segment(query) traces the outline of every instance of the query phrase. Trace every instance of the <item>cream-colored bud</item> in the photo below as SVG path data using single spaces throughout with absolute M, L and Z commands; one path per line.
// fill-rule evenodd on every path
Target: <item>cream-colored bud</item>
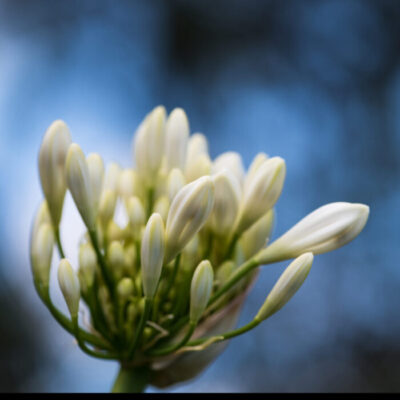
M 212 163 L 210 159 L 208 154 L 200 154 L 195 158 L 187 162 L 185 173 L 186 180 L 188 183 L 193 181 L 201 177 L 201 176 L 210 175 L 212 167 Z
M 145 223 L 145 219 L 146 217 L 144 208 L 141 201 L 138 197 L 133 196 L 128 200 L 127 207 L 127 212 L 132 233 L 136 240 L 138 238 L 141 232 L 141 229 Z
M 51 262 L 52 258 L 54 243 L 54 237 L 52 225 L 48 223 L 42 223 L 37 229 L 32 231 L 31 238 L 31 244 L 30 248 L 31 254 L 31 264 L 34 281 L 44 286 L 48 286 L 49 282 Z
M 166 125 L 166 136 L 165 151 L 167 172 L 173 168 L 179 168 L 183 171 L 186 163 L 188 139 L 189 135 L 189 124 L 188 119 L 184 110 L 180 108 L 175 108 L 169 115 Z
M 97 213 L 97 211 L 99 206 L 101 194 L 102 193 L 104 177 L 104 166 L 103 161 L 100 155 L 96 153 L 92 153 L 87 156 L 86 160 L 88 167 L 93 196 L 95 209 Z
M 303 254 L 297 258 L 286 268 L 272 289 L 264 303 L 257 314 L 255 318 L 261 322 L 279 310 L 288 302 L 301 286 L 309 273 L 313 260 L 313 254 L 309 252 L 304 254 Z
M 137 169 L 141 177 L 145 179 L 146 182 L 155 178 L 161 165 L 162 159 L 164 152 L 165 128 L 166 112 L 164 106 L 158 106 L 147 115 L 136 131 L 134 139 L 134 156 Z
M 154 297 L 161 274 L 164 259 L 165 239 L 164 225 L 161 216 L 155 212 L 149 219 L 143 235 L 141 249 L 141 267 L 144 295 L 150 299 Z
M 212 177 L 214 185 L 214 204 L 210 219 L 211 228 L 216 234 L 221 236 L 226 235 L 230 232 L 235 222 L 239 208 L 241 195 L 241 190 L 240 185 L 235 175 L 224 169 Z
M 195 133 L 189 137 L 187 151 L 187 165 L 193 160 L 197 158 L 199 155 L 204 154 L 208 155 L 208 145 L 207 138 L 201 133 Z
M 260 263 L 283 260 L 296 257 L 300 254 L 306 252 L 312 252 L 315 254 L 319 254 L 334 250 L 346 244 L 355 238 L 363 229 L 367 221 L 369 213 L 369 207 L 363 204 L 342 202 L 335 202 L 323 206 L 317 209 L 305 217 L 295 225 L 288 231 L 256 256 Z
M 109 245 L 107 255 L 108 261 L 112 268 L 116 270 L 119 269 L 123 268 L 125 261 L 125 257 L 124 250 L 121 243 L 118 241 L 112 241 Z
M 125 261 L 125 269 L 126 273 L 132 276 L 135 270 L 135 266 L 137 261 L 137 251 L 135 246 L 132 242 L 124 249 Z
M 119 179 L 119 194 L 122 198 L 127 199 L 134 195 L 135 190 L 138 188 L 137 177 L 135 171 L 132 169 L 124 169 L 121 173 Z
M 47 202 L 46 200 L 43 200 L 36 213 L 32 227 L 32 235 L 36 235 L 35 234 L 38 230 L 42 224 L 47 223 L 51 225 L 53 223 L 52 222 L 48 207 Z
M 216 274 L 216 279 L 218 282 L 219 287 L 220 287 L 228 280 L 230 276 L 233 272 L 235 268 L 235 263 L 230 260 L 226 260 L 222 265 L 218 267 Z
M 255 174 L 259 167 L 268 159 L 268 155 L 262 152 L 256 155 L 253 160 L 251 164 L 245 177 L 244 184 L 244 190 L 245 192 L 248 188 L 249 182 L 251 182 L 254 177 Z
M 80 246 L 79 251 L 79 270 L 81 273 L 86 286 L 86 287 L 91 288 L 94 282 L 97 263 L 97 259 L 96 254 L 90 243 L 85 243 Z
M 65 162 L 68 150 L 71 143 L 71 139 L 69 130 L 66 124 L 60 120 L 56 120 L 50 125 L 45 134 L 41 146 L 39 154 L 39 170 L 42 189 L 48 204 L 49 210 L 54 226 L 58 226 L 61 218 L 62 210 L 67 186 L 65 178 Z
M 107 240 L 110 242 L 115 240 L 119 241 L 125 239 L 126 234 L 125 230 L 120 227 L 114 220 L 110 220 L 107 226 Z
M 117 291 L 119 299 L 123 302 L 127 301 L 133 294 L 134 290 L 134 284 L 132 279 L 130 278 L 125 278 L 121 279 L 117 286 Z
M 160 214 L 165 224 L 166 222 L 170 206 L 170 202 L 167 196 L 162 196 L 157 199 L 157 200 L 154 205 L 153 209 L 156 213 Z
M 110 190 L 116 192 L 118 191 L 118 185 L 121 172 L 121 168 L 117 163 L 113 162 L 109 164 L 108 163 L 105 176 L 104 183 L 104 189 L 106 190 Z
M 182 172 L 179 168 L 174 168 L 169 172 L 167 183 L 168 195 L 170 202 L 172 202 L 175 196 L 179 191 L 185 184 L 185 179 Z
M 77 315 L 79 307 L 80 293 L 80 287 L 79 280 L 76 274 L 70 264 L 68 260 L 64 258 L 60 262 L 58 270 L 58 280 L 60 288 L 62 292 L 67 305 L 72 317 L 78 316 Z
M 170 207 L 167 220 L 166 229 L 166 245 L 165 262 L 167 263 L 173 259 L 186 245 L 191 239 L 201 228 L 205 223 L 213 207 L 214 195 L 214 186 L 211 177 L 202 177 L 191 183 L 184 186 L 175 197 Z
M 87 163 L 83 152 L 79 146 L 75 143 L 70 145 L 67 155 L 66 162 L 66 172 L 67 184 L 75 203 L 82 218 L 89 230 L 95 230 L 95 222 L 96 218 L 93 192 Z
M 194 273 L 191 284 L 190 307 L 190 320 L 195 323 L 199 321 L 206 308 L 211 295 L 213 284 L 214 275 L 213 270 L 211 263 L 207 260 L 203 260 L 197 267 Z
M 243 182 L 244 176 L 244 169 L 241 157 L 239 153 L 233 152 L 227 152 L 223 153 L 215 159 L 212 168 L 212 174 L 215 174 L 225 169 L 226 169 L 235 175 L 240 184 L 244 183 Z
M 266 244 L 270 236 L 272 228 L 274 223 L 275 213 L 273 209 L 271 209 L 262 217 L 256 222 L 245 232 L 243 234 L 239 242 L 244 253 L 246 259 L 250 258 L 263 248 Z
M 99 218 L 103 228 L 105 230 L 109 223 L 112 219 L 114 215 L 115 210 L 117 201 L 117 197 L 116 192 L 110 189 L 105 189 L 102 193 L 100 198 L 99 213 Z
M 273 157 L 265 161 L 257 170 L 252 179 L 248 184 L 247 191 L 243 193 L 243 198 L 241 206 L 240 217 L 236 229 L 236 233 L 240 234 L 252 225 L 263 215 L 274 206 L 280 195 L 282 190 L 286 172 L 286 168 L 284 160 L 279 157 Z

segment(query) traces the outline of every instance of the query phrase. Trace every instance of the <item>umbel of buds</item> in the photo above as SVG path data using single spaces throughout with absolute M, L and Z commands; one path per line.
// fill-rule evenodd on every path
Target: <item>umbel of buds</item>
M 286 173 L 285 161 L 279 157 L 269 157 L 264 153 L 257 154 L 246 173 L 239 153 L 227 152 L 211 161 L 207 141 L 202 133 L 190 134 L 189 121 L 184 111 L 177 107 L 168 116 L 164 106 L 158 106 L 147 115 L 136 131 L 133 142 L 134 167 L 125 168 L 115 163 L 104 166 L 101 156 L 95 153 L 86 156 L 78 144 L 72 142 L 67 125 L 62 121 L 55 121 L 46 131 L 39 153 L 40 179 L 44 197 L 32 225 L 30 250 L 33 281 L 39 297 L 60 325 L 74 336 L 80 348 L 90 356 L 120 362 L 120 370 L 113 386 L 113 392 L 141 392 L 150 384 L 162 388 L 195 377 L 223 350 L 228 340 L 249 331 L 282 309 L 300 288 L 308 275 L 315 255 L 339 248 L 354 239 L 364 229 L 370 209 L 366 205 L 341 202 L 327 204 L 312 212 L 274 241 L 270 241 L 274 220 L 274 207 L 282 191 Z M 293 259 L 271 290 L 257 313 L 246 325 L 235 327 L 239 312 L 261 266 L 289 259 Z M 79 260 L 68 260 L 63 248 L 59 228 L 67 189 L 71 194 L 86 229 L 79 238 Z M 67 315 L 53 304 L 50 294 L 50 275 L 54 247 L 58 247 L 58 282 L 68 310 Z M 90 320 L 82 324 L 80 310 L 84 309 Z

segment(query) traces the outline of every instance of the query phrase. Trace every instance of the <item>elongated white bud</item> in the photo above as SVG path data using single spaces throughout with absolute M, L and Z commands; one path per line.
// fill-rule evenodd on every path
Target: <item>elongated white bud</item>
M 241 207 L 240 216 L 236 229 L 236 233 L 240 234 L 247 229 L 269 210 L 274 206 L 280 195 L 282 190 L 286 172 L 286 168 L 284 160 L 279 157 L 274 157 L 265 161 L 257 170 L 252 179 L 248 184 L 247 191 L 243 193 L 243 198 Z
M 120 196 L 126 199 L 127 199 L 134 195 L 135 190 L 138 186 L 136 172 L 132 169 L 126 169 L 121 172 L 121 173 L 119 177 L 119 184 L 118 184 Z
M 235 176 L 227 170 L 225 169 L 212 177 L 214 185 L 214 204 L 210 219 L 211 228 L 216 234 L 221 236 L 226 235 L 231 231 L 235 222 L 239 208 L 240 203 L 241 191 L 240 185 Z
M 118 191 L 118 186 L 121 173 L 121 168 L 117 163 L 113 162 L 109 164 L 108 163 L 105 176 L 104 183 L 104 189 L 106 190 L 110 190 L 116 192 Z
M 199 155 L 204 154 L 208 155 L 208 145 L 207 138 L 201 133 L 195 133 L 189 137 L 187 151 L 187 165 L 193 160 L 197 158 Z
M 265 247 L 273 227 L 274 219 L 275 214 L 273 209 L 271 209 L 245 232 L 243 234 L 239 242 L 244 253 L 245 259 L 249 259 L 264 247 Z
M 43 192 L 48 204 L 49 210 L 54 226 L 58 226 L 61 218 L 62 210 L 67 186 L 65 178 L 65 162 L 68 149 L 71 143 L 71 139 L 68 127 L 62 120 L 56 120 L 50 125 L 45 134 L 41 146 L 39 154 L 39 166 L 40 178 Z
M 80 286 L 78 278 L 72 267 L 67 259 L 61 259 L 58 270 L 58 279 L 59 285 L 71 315 L 73 317 L 77 316 L 78 311 L 79 307 L 80 293 Z
M 126 278 L 121 279 L 117 286 L 117 291 L 119 299 L 123 302 L 127 301 L 133 294 L 134 290 L 134 284 L 132 279 L 130 278 L 124 277 Z
M 162 159 L 164 152 L 165 128 L 166 112 L 164 106 L 158 106 L 149 113 L 136 131 L 134 141 L 134 156 L 138 172 L 145 182 L 152 181 L 155 177 L 161 165 Z
M 160 215 L 154 212 L 150 218 L 146 226 L 143 236 L 141 250 L 141 268 L 143 284 L 143 288 L 145 296 L 150 299 L 154 297 L 160 277 L 164 258 L 165 240 L 164 224 Z
M 187 148 L 189 133 L 189 124 L 188 119 L 184 110 L 180 108 L 175 108 L 169 115 L 166 125 L 166 136 L 165 151 L 167 172 L 173 168 L 179 168 L 183 171 L 185 166 L 187 153 Z
M 117 196 L 114 190 L 107 189 L 102 192 L 100 199 L 99 210 L 98 214 L 100 221 L 102 225 L 103 229 L 106 229 L 109 223 L 112 219 L 114 214 L 117 201 Z
M 125 264 L 125 255 L 123 247 L 119 241 L 114 241 L 109 244 L 107 254 L 107 259 L 113 273 L 116 279 L 120 279 L 123 275 Z
M 211 295 L 213 284 L 214 275 L 212 266 L 208 260 L 203 260 L 197 267 L 194 273 L 191 284 L 190 309 L 190 321 L 197 323 L 201 317 L 204 312 L 206 308 Z
M 244 184 L 244 191 L 247 191 L 249 183 L 251 182 L 254 177 L 255 174 L 259 167 L 268 159 L 268 155 L 262 152 L 256 155 L 253 160 L 251 164 L 245 177 Z
M 66 170 L 67 184 L 75 203 L 82 218 L 89 230 L 95 230 L 95 204 L 88 166 L 84 154 L 78 144 L 72 143 L 69 148 L 66 161 Z
M 309 252 L 304 254 L 303 254 L 297 258 L 287 267 L 278 280 L 269 294 L 263 305 L 260 309 L 255 318 L 257 320 L 262 321 L 278 311 L 286 304 L 302 285 L 310 270 L 313 260 L 313 254 Z
M 90 243 L 85 243 L 80 246 L 79 253 L 79 269 L 86 286 L 88 288 L 92 287 L 94 282 L 95 275 L 97 263 L 97 259 L 96 254 Z
M 179 191 L 185 184 L 185 179 L 181 170 L 177 168 L 173 168 L 169 173 L 167 183 L 168 195 L 170 202 L 172 202 L 175 196 Z
M 30 251 L 31 251 L 31 264 L 34 281 L 44 286 L 48 286 L 49 282 L 51 262 L 52 258 L 54 243 L 54 237 L 52 225 L 48 223 L 42 223 L 37 229 L 32 231 Z
M 335 202 L 323 206 L 314 211 L 301 220 L 288 231 L 256 256 L 260 263 L 282 260 L 295 257 L 302 253 L 310 251 L 315 254 L 319 254 L 334 250 L 346 244 L 355 238 L 363 229 L 367 221 L 369 213 L 369 207 L 363 204 L 340 202 Z
M 200 154 L 195 158 L 188 162 L 186 167 L 185 176 L 188 183 L 193 181 L 201 177 L 201 176 L 210 175 L 212 167 L 212 163 L 208 155 L 209 154 Z
M 47 223 L 51 225 L 53 223 L 52 222 L 47 203 L 46 199 L 45 201 L 44 199 L 38 209 L 37 213 L 36 213 L 32 228 L 32 236 L 35 235 L 42 224 Z
M 233 152 L 226 152 L 223 153 L 215 159 L 212 168 L 212 174 L 216 174 L 224 169 L 226 169 L 235 175 L 240 184 L 242 184 L 244 177 L 244 169 L 242 160 L 240 154 Z
M 100 199 L 103 188 L 104 172 L 104 166 L 103 161 L 100 155 L 96 153 L 92 153 L 87 156 L 86 160 L 88 167 L 90 180 L 92 188 L 93 198 L 95 210 L 96 214 L 99 207 Z
M 140 235 L 141 229 L 144 226 L 146 217 L 144 208 L 139 198 L 134 196 L 129 199 L 127 205 L 127 212 L 132 233 L 136 239 Z
M 165 262 L 167 263 L 173 259 L 185 246 L 190 240 L 201 228 L 205 223 L 213 207 L 214 193 L 214 186 L 210 177 L 202 177 L 191 183 L 184 186 L 175 197 L 170 207 L 167 220 L 166 229 L 166 243 Z
M 170 205 L 170 201 L 169 201 L 167 196 L 160 196 L 162 197 L 158 198 L 153 208 L 156 213 L 160 214 L 164 222 L 165 223 L 166 223 Z

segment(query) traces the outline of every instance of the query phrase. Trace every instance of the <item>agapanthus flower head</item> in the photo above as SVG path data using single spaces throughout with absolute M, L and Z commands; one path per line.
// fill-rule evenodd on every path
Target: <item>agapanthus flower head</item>
M 63 121 L 54 122 L 45 135 L 39 154 L 40 177 L 45 198 L 37 213 L 32 229 L 31 242 L 31 260 L 34 283 L 40 297 L 58 322 L 75 337 L 81 349 L 93 357 L 120 361 L 121 369 L 114 386 L 114 391 L 135 391 L 143 389 L 148 384 L 163 387 L 192 378 L 207 366 L 224 348 L 229 339 L 249 331 L 284 307 L 301 286 L 309 273 L 315 255 L 333 250 L 351 241 L 360 233 L 367 221 L 369 209 L 366 205 L 340 202 L 325 205 L 308 215 L 281 237 L 269 244 L 274 222 L 274 207 L 283 189 L 286 172 L 285 160 L 258 153 L 246 173 L 240 154 L 227 151 L 211 161 L 206 137 L 200 133 L 190 134 L 189 121 L 183 109 L 175 108 L 168 116 L 164 106 L 158 106 L 147 115 L 136 131 L 133 141 L 134 167 L 124 168 L 114 162 L 104 167 L 100 154 L 92 153 L 86 156 L 81 148 L 71 141 L 68 129 Z M 246 325 L 235 329 L 241 307 L 262 265 L 289 259 L 294 259 L 280 277 L 258 312 Z M 79 242 L 79 266 L 67 259 L 60 239 L 59 228 L 66 189 L 70 192 L 87 230 Z M 59 283 L 71 316 L 66 316 L 51 302 L 49 286 L 50 266 L 55 244 L 61 257 L 58 272 Z M 78 309 L 85 309 L 90 321 L 82 324 Z M 117 208 L 124 217 L 116 220 Z

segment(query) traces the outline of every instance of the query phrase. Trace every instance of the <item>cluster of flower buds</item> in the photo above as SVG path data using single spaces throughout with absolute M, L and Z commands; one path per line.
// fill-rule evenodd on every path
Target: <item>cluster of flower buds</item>
M 95 357 L 120 361 L 124 371 L 141 367 L 149 371 L 148 380 L 151 384 L 162 387 L 194 377 L 222 351 L 227 340 L 250 330 L 282 308 L 301 286 L 310 270 L 314 255 L 331 251 L 349 242 L 360 233 L 367 221 L 369 209 L 366 205 L 338 202 L 322 206 L 304 218 L 282 236 L 269 245 L 269 240 L 274 223 L 274 206 L 282 192 L 286 171 L 285 160 L 259 153 L 245 172 L 240 155 L 229 151 L 211 161 L 207 141 L 202 133 L 190 134 L 188 119 L 184 111 L 177 107 L 168 116 L 164 107 L 158 106 L 147 115 L 136 131 L 133 143 L 134 168 L 123 168 L 114 162 L 105 167 L 99 154 L 86 155 L 77 144 L 72 143 L 68 127 L 62 120 L 55 121 L 46 131 L 39 154 L 40 179 L 45 198 L 36 215 L 31 234 L 31 261 L 34 283 L 39 296 L 57 321 L 75 337 L 82 350 Z M 259 266 L 290 259 L 294 259 L 283 273 L 252 320 L 246 325 L 234 330 L 241 306 L 258 272 Z M 65 196 L 68 189 L 87 229 L 80 241 L 79 264 L 71 266 L 64 253 L 59 230 Z M 60 257 L 58 281 L 70 313 L 69 318 L 51 302 L 49 287 L 50 268 L 54 246 L 58 248 Z M 83 326 L 80 309 L 90 316 L 89 321 Z M 122 220 L 115 219 L 117 208 Z

